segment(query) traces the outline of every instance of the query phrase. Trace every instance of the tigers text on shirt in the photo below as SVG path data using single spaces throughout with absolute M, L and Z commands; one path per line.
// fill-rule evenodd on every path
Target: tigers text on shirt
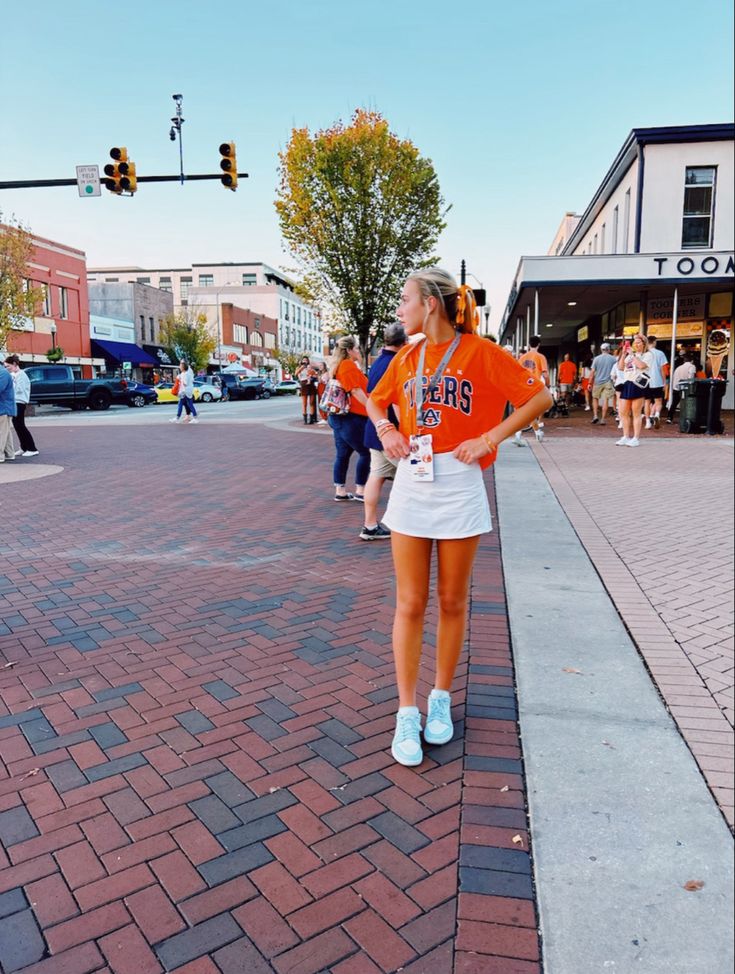
M 426 345 L 424 373 L 422 380 L 424 392 L 425 423 L 422 430 L 432 434 L 435 454 L 451 452 L 461 443 L 491 430 L 502 421 L 505 405 L 509 401 L 516 407 L 522 406 L 546 387 L 502 349 L 493 343 L 476 335 L 463 335 L 437 387 L 430 395 L 425 394 L 430 381 L 450 344 Z M 396 354 L 385 374 L 371 394 L 371 399 L 384 410 L 395 404 L 399 411 L 401 432 L 406 436 L 417 432 L 415 391 L 420 342 Z M 484 457 L 479 463 L 484 468 L 493 462 L 495 455 Z

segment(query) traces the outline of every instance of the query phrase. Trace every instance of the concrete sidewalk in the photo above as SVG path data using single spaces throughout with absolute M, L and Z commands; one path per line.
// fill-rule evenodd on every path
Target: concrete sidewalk
M 520 451 L 505 445 L 496 472 L 503 558 L 518 688 L 545 969 L 548 974 L 609 970 L 650 974 L 728 974 L 733 964 L 733 877 L 731 836 L 696 764 L 663 705 L 640 658 L 596 572 L 557 501 L 531 450 Z M 687 891 L 687 882 L 704 882 L 699 891 Z

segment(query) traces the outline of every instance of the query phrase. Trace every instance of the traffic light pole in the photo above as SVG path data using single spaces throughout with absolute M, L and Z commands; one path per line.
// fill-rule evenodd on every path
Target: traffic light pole
M 0 181 L 0 190 L 7 189 L 38 188 L 62 186 L 77 186 L 77 179 L 52 179 L 50 180 L 30 180 Z M 221 180 L 221 174 L 193 174 L 187 175 L 145 176 L 137 176 L 137 183 L 171 182 L 182 182 L 204 180 Z M 248 173 L 238 173 L 238 178 L 250 178 Z

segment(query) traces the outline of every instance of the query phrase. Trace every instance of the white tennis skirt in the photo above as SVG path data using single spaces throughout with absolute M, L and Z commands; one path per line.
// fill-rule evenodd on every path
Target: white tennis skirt
M 486 488 L 483 479 L 483 472 L 479 464 L 468 465 L 458 460 L 450 452 L 434 455 L 435 476 L 433 482 L 415 482 L 410 477 L 408 459 L 402 459 L 398 466 L 383 523 L 393 531 L 410 536 L 440 540 L 473 537 L 493 530 Z

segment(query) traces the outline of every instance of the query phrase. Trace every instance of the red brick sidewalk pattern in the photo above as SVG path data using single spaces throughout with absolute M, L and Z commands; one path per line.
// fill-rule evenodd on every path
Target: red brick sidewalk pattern
M 733 506 L 732 441 L 691 438 L 663 442 L 651 433 L 637 450 L 618 448 L 605 439 L 572 440 L 550 434 L 541 447 L 534 445 L 539 462 L 639 649 L 669 709 L 699 765 L 731 828 L 733 824 L 733 689 L 734 679 L 733 618 Z
M 429 751 L 420 770 L 401 769 L 388 754 L 396 704 L 391 657 L 392 582 L 389 546 L 360 543 L 361 508 L 331 502 L 331 439 L 296 433 L 226 425 L 175 429 L 40 430 L 44 460 L 66 466 L 57 477 L 5 487 L 6 519 L 0 580 L 0 863 L 0 967 L 29 974 L 244 974 L 390 974 L 539 974 L 540 963 L 515 696 L 498 536 L 483 541 L 473 583 L 470 635 L 454 689 L 457 740 Z M 430 660 L 422 668 L 422 694 L 429 692 Z

